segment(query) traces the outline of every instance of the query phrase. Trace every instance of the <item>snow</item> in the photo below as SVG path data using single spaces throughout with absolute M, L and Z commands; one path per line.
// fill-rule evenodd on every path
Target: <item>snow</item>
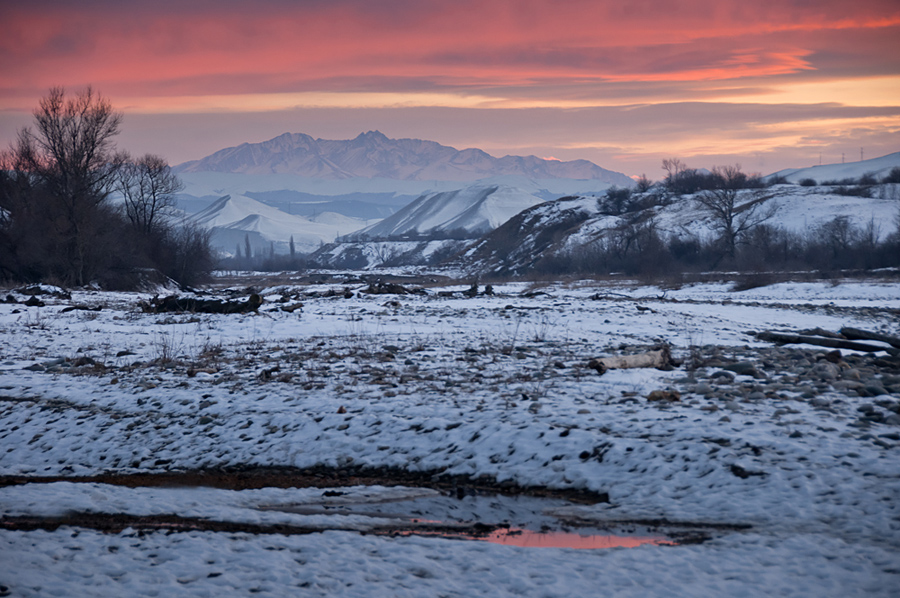
M 380 222 L 359 231 L 354 236 L 366 236 L 380 238 L 410 234 L 426 234 L 435 232 L 463 230 L 468 233 L 482 233 L 496 228 L 513 216 L 526 209 L 544 202 L 540 198 L 512 187 L 494 185 L 490 186 L 476 185 L 464 189 L 423 195 L 413 202 Z
M 870 174 L 879 179 L 889 173 L 892 168 L 900 167 L 900 152 L 890 154 L 872 159 L 836 164 L 819 165 L 805 168 L 784 170 L 774 173 L 766 178 L 772 178 L 782 176 L 791 183 L 797 183 L 804 179 L 811 179 L 821 184 L 827 181 L 838 181 L 849 178 L 857 179 L 864 175 Z
M 280 253 L 286 253 L 292 236 L 298 252 L 312 252 L 323 243 L 331 242 L 340 234 L 350 232 L 364 226 L 365 221 L 325 212 L 312 219 L 292 215 L 243 195 L 226 195 L 191 217 L 192 221 L 219 234 L 220 239 L 217 248 L 225 252 L 230 252 L 243 241 L 244 233 L 255 233 L 258 239 L 255 249 L 267 250 L 266 243 L 275 242 Z
M 367 466 L 475 477 L 485 475 L 519 485 L 608 492 L 610 503 L 563 508 L 568 517 L 595 523 L 650 519 L 752 526 L 746 531 L 723 531 L 704 544 L 587 551 L 555 548 L 530 549 L 427 537 L 382 537 L 352 532 L 378 525 L 378 518 L 260 511 L 257 506 L 314 501 L 323 489 L 273 488 L 237 491 L 202 488 L 129 488 L 81 483 L 25 484 L 0 488 L 0 515 L 50 516 L 75 511 L 178 515 L 241 522 L 291 523 L 329 531 L 297 536 L 202 532 L 105 534 L 83 529 L 23 532 L 0 528 L 0 582 L 18 595 L 322 595 L 571 596 L 604 593 L 619 596 L 801 596 L 894 595 L 900 581 L 900 525 L 896 425 L 876 424 L 864 431 L 854 426 L 862 403 L 899 401 L 897 393 L 863 398 L 833 387 L 822 388 L 825 409 L 788 388 L 765 400 L 733 401 L 688 393 L 671 406 L 646 402 L 649 391 L 683 386 L 686 370 L 612 370 L 601 376 L 585 366 L 591 357 L 668 342 L 678 358 L 711 344 L 726 358 L 768 348 L 750 334 L 754 330 L 857 327 L 897 334 L 900 283 L 887 281 L 791 282 L 738 292 L 716 283 L 669 289 L 637 284 L 585 281 L 565 284 L 495 283 L 493 297 L 438 296 L 438 291 L 463 291 L 468 285 L 428 288 L 429 295 L 304 297 L 303 312 L 277 311 L 282 294 L 331 290 L 331 285 L 267 287 L 259 315 L 143 314 L 135 306 L 146 295 L 74 291 L 71 300 L 45 296 L 46 308 L 0 303 L 0 475 L 90 475 L 112 470 L 127 473 L 241 466 Z M 434 491 L 408 488 L 353 488 L 348 497 L 428 495 Z M 64 366 L 58 360 L 90 357 L 110 367 L 101 371 Z M 102 312 L 61 311 L 66 304 L 100 304 Z M 281 370 L 268 381 L 259 374 L 277 364 Z M 765 474 L 738 477 L 732 468 Z M 45 363 L 46 372 L 23 369 Z M 738 375 L 738 384 L 758 381 Z

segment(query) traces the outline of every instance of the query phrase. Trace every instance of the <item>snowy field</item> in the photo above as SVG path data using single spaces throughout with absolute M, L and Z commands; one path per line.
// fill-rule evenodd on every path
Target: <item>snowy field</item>
M 138 304 L 149 295 L 91 292 L 37 296 L 44 306 L 25 307 L 26 295 L 7 290 L 18 303 L 0 303 L 0 595 L 21 596 L 851 596 L 897 596 L 900 579 L 900 361 L 884 352 L 828 354 L 828 349 L 803 345 L 779 347 L 755 339 L 754 331 L 857 328 L 895 335 L 900 334 L 900 282 L 784 283 L 738 292 L 721 283 L 670 288 L 590 282 L 493 285 L 493 295 L 465 296 L 468 285 L 427 288 L 426 294 L 364 294 L 365 284 L 282 286 L 264 289 L 258 314 L 143 313 Z M 701 532 L 705 541 L 599 549 L 527 547 L 423 535 L 386 534 L 399 520 L 378 505 L 425 501 L 421 520 L 443 520 L 461 508 L 460 521 L 491 517 L 475 506 L 481 494 L 502 507 L 541 492 L 554 497 L 534 517 L 544 525 L 627 533 L 637 526 L 678 539 L 684 531 Z M 321 474 L 322 484 L 239 489 L 115 483 L 116 476 L 272 471 Z M 595 357 L 640 353 L 667 343 L 679 365 L 673 369 L 613 369 L 601 375 L 587 365 Z M 85 521 L 113 517 L 136 524 L 113 530 L 45 522 L 82 517 Z M 338 482 L 353 475 L 379 479 L 376 486 Z M 482 523 L 525 525 L 510 514 Z M 220 529 L 175 525 L 214 521 Z M 655 390 L 674 400 L 648 400 Z M 564 502 L 569 492 L 588 499 Z M 147 522 L 169 522 L 154 532 Z

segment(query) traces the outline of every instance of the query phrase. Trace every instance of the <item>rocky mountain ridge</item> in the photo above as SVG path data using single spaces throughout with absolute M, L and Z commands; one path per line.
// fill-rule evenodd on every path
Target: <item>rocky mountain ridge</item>
M 521 176 L 536 179 L 554 179 L 558 178 L 592 180 L 628 187 L 633 183 L 626 175 L 605 169 L 586 160 L 563 161 L 527 156 L 507 156 L 496 158 L 481 150 L 472 148 L 460 150 L 431 141 L 416 139 L 392 139 L 377 131 L 368 131 L 351 140 L 333 140 L 317 139 L 303 133 L 287 133 L 261 143 L 244 143 L 238 146 L 223 149 L 201 159 L 180 164 L 173 169 L 176 173 L 219 172 L 254 174 L 290 174 L 323 179 L 379 178 L 401 180 L 472 181 L 495 176 Z

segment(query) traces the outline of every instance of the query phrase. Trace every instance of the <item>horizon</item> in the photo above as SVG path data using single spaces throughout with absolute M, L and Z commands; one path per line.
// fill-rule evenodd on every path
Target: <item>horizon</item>
M 251 13 L 240 2 L 161 3 L 149 8 L 141 3 L 89 0 L 74 7 L 59 0 L 0 7 L 0 54 L 6 67 L 0 75 L 0 146 L 7 147 L 50 87 L 59 85 L 74 93 L 90 84 L 126 116 L 117 145 L 135 154 L 158 153 L 174 166 L 243 143 L 258 143 L 295 130 L 322 139 L 353 139 L 359 131 L 377 130 L 394 139 L 425 139 L 459 149 L 478 148 L 493 156 L 528 155 L 564 161 L 585 159 L 609 170 L 660 179 L 662 158 L 677 157 L 696 169 L 739 163 L 745 171 L 765 173 L 886 155 L 900 150 L 900 5 L 886 0 L 863 0 L 850 9 L 835 0 L 810 5 L 767 1 L 751 7 L 737 1 L 695 0 L 689 3 L 535 2 L 525 4 L 504 0 L 436 5 L 399 0 L 377 5 L 357 0 L 291 5 L 274 0 L 255 4 Z

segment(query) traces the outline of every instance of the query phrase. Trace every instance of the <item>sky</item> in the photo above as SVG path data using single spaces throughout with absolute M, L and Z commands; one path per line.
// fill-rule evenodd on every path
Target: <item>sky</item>
M 587 160 L 627 174 L 662 178 L 661 159 L 675 156 L 697 169 L 737 163 L 746 171 L 766 174 L 786 168 L 871 158 L 900 150 L 900 3 L 895 0 L 587 0 L 283 0 L 233 1 L 36 0 L 0 3 L 0 147 L 7 147 L 50 87 L 63 86 L 71 93 L 90 85 L 126 115 L 117 145 L 135 154 L 156 153 L 175 165 L 244 142 L 259 142 L 290 131 L 328 139 L 347 139 L 374 129 L 392 137 L 429 139 L 461 149 L 476 146 L 498 157 L 509 154 Z

